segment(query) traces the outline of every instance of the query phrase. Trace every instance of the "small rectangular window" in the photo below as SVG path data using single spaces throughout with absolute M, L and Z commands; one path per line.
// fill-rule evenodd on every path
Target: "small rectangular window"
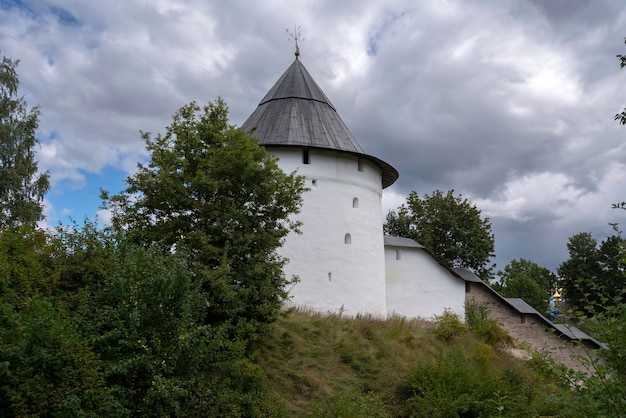
M 363 160 L 359 158 L 357 163 L 357 167 L 359 172 L 363 172 L 364 170 L 364 164 Z
M 401 260 L 402 257 L 401 256 L 402 254 L 400 249 L 396 249 L 396 260 Z
M 303 152 L 303 164 L 310 164 L 310 158 L 309 151 L 308 149 L 304 149 Z

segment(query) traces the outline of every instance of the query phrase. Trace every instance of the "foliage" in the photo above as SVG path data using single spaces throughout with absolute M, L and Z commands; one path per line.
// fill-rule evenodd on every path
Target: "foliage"
M 577 318 L 594 334 L 607 343 L 605 348 L 596 352 L 592 352 L 581 346 L 580 360 L 587 368 L 587 372 L 564 370 L 556 365 L 547 363 L 537 369 L 543 369 L 543 373 L 556 373 L 563 376 L 563 380 L 574 396 L 570 397 L 565 396 L 553 397 L 549 401 L 558 407 L 563 414 L 574 416 L 626 417 L 626 339 L 624 331 L 626 327 L 626 304 L 619 304 L 600 311 L 591 317 L 584 317 Z
M 489 318 L 488 310 L 484 305 L 468 304 L 466 307 L 466 315 L 467 325 L 474 335 L 479 339 L 489 345 L 496 348 L 501 348 L 505 346 L 512 346 L 514 343 L 513 338 L 501 327 L 500 327 L 495 319 Z
M 37 143 L 35 133 L 38 127 L 39 109 L 35 107 L 29 110 L 25 98 L 17 96 L 18 92 L 19 81 L 16 69 L 19 61 L 15 61 L 3 56 L 0 62 L 0 230 L 14 229 L 22 225 L 34 225 L 43 218 L 43 198 L 49 187 L 49 175 L 45 173 L 38 173 L 38 165 L 35 159 L 34 148 Z
M 616 416 L 626 417 L 626 304 L 622 303 L 614 306 L 610 306 L 604 311 L 589 319 L 587 325 L 607 343 L 607 349 L 603 351 L 602 362 L 596 362 L 593 366 L 597 369 L 597 373 L 585 380 L 585 386 L 581 389 L 589 393 L 599 405 L 605 404 L 615 411 Z
M 494 239 L 489 218 L 481 218 L 481 211 L 467 199 L 463 199 L 462 195 L 454 196 L 454 190 L 450 190 L 445 194 L 438 190 L 429 195 L 425 195 L 421 198 L 416 192 L 411 192 L 406 203 L 399 208 L 398 213 L 390 212 L 387 216 L 384 228 L 386 233 L 413 239 L 423 245 L 441 262 L 450 267 L 463 267 L 473 269 L 483 280 L 489 280 L 492 275 L 492 268 L 488 265 L 491 258 L 494 254 Z
M 370 392 L 365 394 L 357 393 L 342 393 L 333 397 L 324 403 L 316 405 L 312 408 L 311 417 L 340 418 L 360 418 L 364 417 L 373 418 L 386 418 L 392 416 L 387 412 L 387 408 L 384 402 L 374 393 Z
M 202 292 L 200 279 L 188 267 L 183 252 L 163 253 L 156 247 L 143 248 L 125 243 L 116 249 L 114 262 L 107 274 L 107 284 L 94 294 L 93 304 L 85 307 L 83 314 L 89 327 L 90 342 L 94 351 L 103 362 L 103 372 L 107 383 L 133 415 L 217 416 L 262 415 L 277 408 L 262 396 L 266 390 L 262 371 L 247 358 L 244 342 L 229 338 L 224 327 L 203 324 L 206 313 L 206 295 Z
M 551 292 L 555 287 L 558 279 L 556 275 L 549 270 L 533 262 L 523 259 L 513 260 L 505 266 L 504 271 L 498 271 L 499 283 L 494 284 L 494 289 L 500 293 L 503 297 L 514 297 L 521 298 L 539 312 L 544 314 L 548 309 L 549 297 Z
M 92 416 L 113 415 L 122 408 L 107 388 L 99 370 L 99 363 L 80 330 L 79 322 L 55 295 L 58 285 L 54 256 L 49 244 L 49 237 L 43 232 L 26 226 L 14 231 L 4 231 L 0 236 L 0 416 Z
M 163 252 L 159 246 L 138 246 L 87 223 L 82 227 L 60 228 L 51 236 L 41 231 L 29 229 L 2 232 L 0 238 L 0 416 L 278 416 L 282 414 L 281 404 L 272 395 L 262 369 L 251 360 L 246 352 L 246 341 L 230 338 L 227 326 L 205 324 L 206 296 L 201 289 L 201 280 L 190 267 L 185 252 Z
M 570 372 L 566 374 L 570 386 L 576 390 L 576 402 L 563 402 L 563 409 L 576 411 L 585 416 L 603 416 L 626 417 L 626 331 L 626 249 L 616 225 L 613 225 L 618 235 L 607 238 L 597 249 L 597 265 L 592 265 L 600 273 L 591 280 L 578 280 L 575 285 L 580 297 L 576 319 L 591 333 L 604 343 L 605 347 L 597 353 L 589 353 L 586 349 L 580 358 L 587 366 L 589 373 L 580 373 Z M 625 203 L 612 206 L 616 208 L 626 209 Z M 584 271 L 584 266 L 577 271 Z
M 284 277 L 282 270 L 285 261 L 275 252 L 287 234 L 299 225 L 289 217 L 299 211 L 304 186 L 302 177 L 283 173 L 274 159 L 251 137 L 228 123 L 226 105 L 220 99 L 201 108 L 195 102 L 183 107 L 173 116 L 173 121 L 164 134 L 152 138 L 149 133 L 142 134 L 152 158 L 147 166 L 140 163 L 138 173 L 126 180 L 128 187 L 120 194 L 110 197 L 103 191 L 104 204 L 112 209 L 114 228 L 127 233 L 130 239 L 143 245 L 160 245 L 165 252 L 175 248 L 186 253 L 196 274 L 200 277 L 208 308 L 205 318 L 207 324 L 231 324 L 234 335 L 252 339 L 277 317 L 282 303 L 287 296 L 285 287 L 292 280 Z
M 558 375 L 541 376 L 526 366 L 525 362 L 476 339 L 471 331 L 447 342 L 437 337 L 432 323 L 421 320 L 382 319 L 363 316 L 355 318 L 343 318 L 338 315 L 324 315 L 292 310 L 279 319 L 269 334 L 259 341 L 257 361 L 264 369 L 286 407 L 289 416 L 333 416 L 339 412 L 348 416 L 359 411 L 368 411 L 360 416 L 428 416 L 426 411 L 450 411 L 444 402 L 445 392 L 453 392 L 459 387 L 472 387 L 467 391 L 450 396 L 459 401 L 456 405 L 475 405 L 464 416 L 492 416 L 523 417 L 542 416 L 579 417 L 574 414 L 561 414 L 557 407 L 548 401 L 550 397 L 571 398 L 571 387 L 559 384 Z M 413 389 L 420 374 L 415 370 L 427 370 L 439 369 L 426 376 L 422 382 L 425 389 L 434 391 L 419 399 L 411 399 L 418 394 Z M 464 376 L 457 385 L 452 377 L 448 381 L 444 376 Z M 471 415 L 472 412 L 482 411 L 483 415 Z M 444 392 L 437 392 L 435 388 L 444 388 Z
M 445 310 L 443 314 L 434 316 L 435 328 L 435 334 L 440 338 L 446 341 L 449 341 L 465 333 L 468 328 L 461 320 L 458 314 L 454 313 L 449 310 Z
M 563 279 L 562 283 L 565 297 L 568 303 L 576 310 L 591 313 L 589 309 L 602 310 L 607 306 L 611 306 L 623 302 L 622 294 L 626 286 L 626 262 L 621 256 L 624 246 L 624 239 L 619 235 L 609 237 L 598 246 L 597 241 L 588 233 L 583 232 L 572 236 L 567 245 L 570 257 L 558 267 L 558 273 Z
M 435 359 L 421 361 L 413 368 L 405 385 L 401 389 L 401 396 L 405 398 L 405 412 L 402 416 L 437 418 L 497 416 L 516 417 L 536 416 L 535 406 L 531 403 L 538 394 L 523 387 L 523 378 L 511 370 L 504 370 L 502 374 L 494 373 L 481 359 L 477 359 L 468 354 L 459 346 L 455 346 L 448 352 L 441 353 Z

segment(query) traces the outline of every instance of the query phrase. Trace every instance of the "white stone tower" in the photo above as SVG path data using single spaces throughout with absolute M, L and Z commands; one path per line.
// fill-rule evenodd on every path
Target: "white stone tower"
M 381 199 L 382 189 L 392 184 L 398 177 L 398 172 L 388 164 L 365 153 L 337 113 L 334 107 L 302 64 L 296 52 L 296 59 L 261 101 L 257 108 L 241 126 L 279 159 L 279 165 L 286 172 L 295 171 L 306 177 L 306 186 L 311 190 L 304 193 L 302 210 L 297 218 L 302 222 L 301 235 L 290 234 L 279 252 L 290 260 L 284 269 L 287 276 L 299 276 L 300 281 L 290 291 L 292 304 L 323 312 L 343 312 L 349 315 L 368 313 L 383 316 L 387 314 L 385 290 L 385 260 L 381 213 Z

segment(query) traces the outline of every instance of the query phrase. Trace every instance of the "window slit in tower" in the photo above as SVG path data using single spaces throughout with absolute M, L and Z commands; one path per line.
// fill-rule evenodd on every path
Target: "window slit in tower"
M 310 156 L 309 151 L 308 149 L 304 149 L 303 152 L 303 164 L 310 164 Z
M 356 197 L 353 198 L 352 207 L 355 208 L 359 208 L 359 199 Z
M 364 164 L 363 159 L 359 158 L 357 162 L 357 167 L 359 172 L 363 172 L 364 170 Z
M 344 238 L 344 243 L 348 245 L 352 243 L 351 240 L 351 234 L 347 233 Z

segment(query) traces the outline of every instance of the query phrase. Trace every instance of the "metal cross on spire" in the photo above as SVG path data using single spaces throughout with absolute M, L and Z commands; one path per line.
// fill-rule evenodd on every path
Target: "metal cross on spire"
M 294 25 L 294 32 L 292 33 L 288 30 L 290 29 L 285 29 L 285 30 L 288 34 L 291 42 L 292 38 L 295 42 L 295 54 L 297 60 L 300 54 L 298 43 L 298 41 L 304 41 L 305 39 L 301 37 L 301 27 L 299 26 Z

